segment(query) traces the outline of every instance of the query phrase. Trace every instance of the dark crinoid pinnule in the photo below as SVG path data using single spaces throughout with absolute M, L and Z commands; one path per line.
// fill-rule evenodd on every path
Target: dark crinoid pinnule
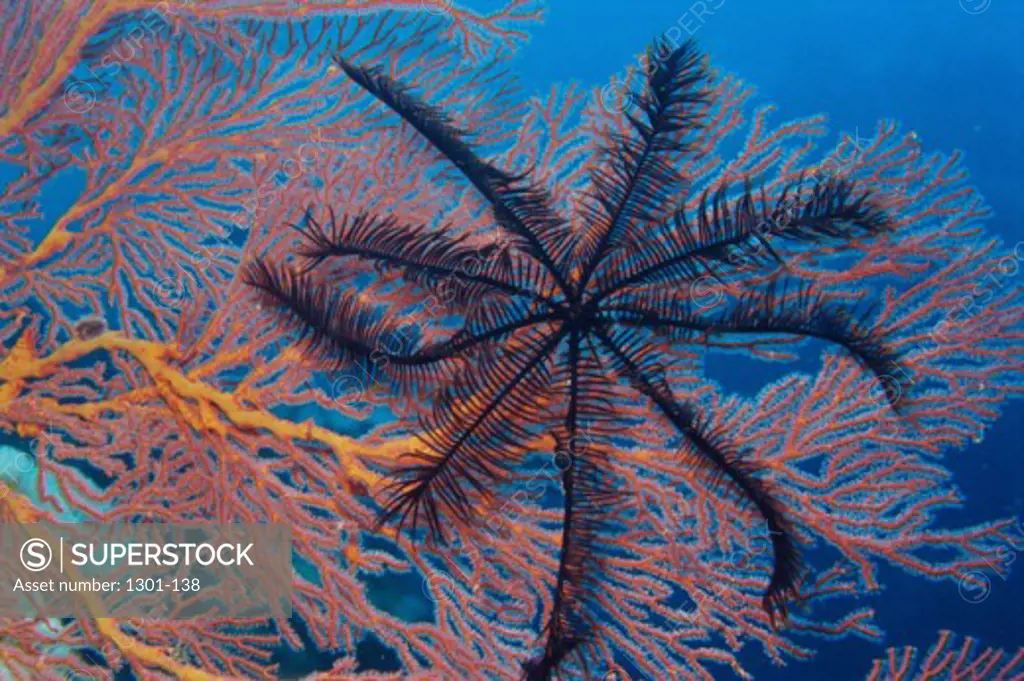
M 681 458 L 718 476 L 722 492 L 742 495 L 771 531 L 774 562 L 762 603 L 773 619 L 796 593 L 801 572 L 793 529 L 774 491 L 697 399 L 674 389 L 665 374 L 673 358 L 660 350 L 671 344 L 702 346 L 739 335 L 750 346 L 784 337 L 806 337 L 838 345 L 880 379 L 899 357 L 863 314 L 808 281 L 791 278 L 783 257 L 787 248 L 842 250 L 846 244 L 887 231 L 893 221 L 860 185 L 843 178 L 799 178 L 766 192 L 755 178 L 738 178 L 695 197 L 679 161 L 698 154 L 696 143 L 715 98 L 707 62 L 692 43 L 671 50 L 657 43 L 648 52 L 648 68 L 622 127 L 603 134 L 590 163 L 589 184 L 573 205 L 587 227 L 571 230 L 569 217 L 558 212 L 547 190 L 529 174 L 513 174 L 482 158 L 448 115 L 378 69 L 337 60 L 347 76 L 397 115 L 485 199 L 493 224 L 511 244 L 498 258 L 475 251 L 455 229 L 404 225 L 386 214 L 346 214 L 342 206 L 309 214 L 302 224 L 304 270 L 260 259 L 246 266 L 246 282 L 301 335 L 310 356 L 333 365 L 356 363 L 393 381 L 398 389 L 430 394 L 430 412 L 421 425 L 421 448 L 394 472 L 384 500 L 383 517 L 442 539 L 446 530 L 472 521 L 480 504 L 508 481 L 514 464 L 540 433 L 554 433 L 572 461 L 560 475 L 565 500 L 562 544 L 552 609 L 542 635 L 543 648 L 524 668 L 525 679 L 550 679 L 564 659 L 586 642 L 596 624 L 588 614 L 588 597 L 599 584 L 601 523 L 629 490 L 614 489 L 602 465 L 616 455 L 608 435 L 614 430 L 620 396 L 642 401 L 679 434 Z M 448 336 L 399 348 L 385 341 L 396 329 L 388 314 L 313 276 L 322 262 L 356 258 L 396 274 L 411 287 L 430 287 L 455 276 L 451 303 L 461 328 Z M 722 304 L 703 309 L 689 292 L 692 283 L 720 280 L 727 294 Z M 584 436 L 596 446 L 573 447 Z

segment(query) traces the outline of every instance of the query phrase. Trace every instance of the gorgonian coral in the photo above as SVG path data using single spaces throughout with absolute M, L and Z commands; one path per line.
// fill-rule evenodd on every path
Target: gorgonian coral
M 422 153 L 462 175 L 444 178 L 456 193 L 471 188 L 483 206 L 479 228 L 491 243 L 475 243 L 448 219 L 433 227 L 396 218 L 389 203 L 360 211 L 332 205 L 310 209 L 297 225 L 299 262 L 255 261 L 244 275 L 263 303 L 300 332 L 307 356 L 364 381 L 386 382 L 430 406 L 417 427 L 418 438 L 382 488 L 383 520 L 397 518 L 415 531 L 421 520 L 434 540 L 467 533 L 535 473 L 523 461 L 543 434 L 554 438 L 561 497 L 561 524 L 551 606 L 545 613 L 542 652 L 524 665 L 526 678 L 548 678 L 579 645 L 592 640 L 596 623 L 612 620 L 602 598 L 612 557 L 647 553 L 624 538 L 640 516 L 637 491 L 616 466 L 643 465 L 629 445 L 626 425 L 663 421 L 666 452 L 685 477 L 701 481 L 703 495 L 753 507 L 770 550 L 763 601 L 768 618 L 798 592 L 797 538 L 810 538 L 789 518 L 804 509 L 760 446 L 746 444 L 694 364 L 708 349 L 740 349 L 754 356 L 773 357 L 795 340 L 811 338 L 838 346 L 842 379 L 861 397 L 819 415 L 841 428 L 845 408 L 881 428 L 887 437 L 929 438 L 933 378 L 902 332 L 903 320 L 920 313 L 914 296 L 894 297 L 900 275 L 918 292 L 923 269 L 876 257 L 885 250 L 928 262 L 935 254 L 915 243 L 914 232 L 937 222 L 935 211 L 915 212 L 913 176 L 892 175 L 900 149 L 876 146 L 833 173 L 800 161 L 807 150 L 763 147 L 709 178 L 724 121 L 731 122 L 730 88 L 718 87 L 693 44 L 674 49 L 660 43 L 648 51 L 646 73 L 626 98 L 636 109 L 591 127 L 571 198 L 560 206 L 538 170 L 523 174 L 484 160 L 448 112 L 427 103 L 412 88 L 377 69 L 338 59 L 344 72 L 411 129 Z M 445 315 L 414 324 L 394 303 L 386 314 L 339 270 L 369 265 L 388 279 L 388 295 L 407 299 L 435 289 L 446 299 Z M 838 266 L 868 255 L 879 277 L 853 285 Z M 825 569 L 810 594 L 830 591 L 839 573 Z M 862 438 L 861 461 L 850 466 L 869 471 L 871 438 Z M 747 411 L 753 426 L 775 411 Z M 792 455 L 807 462 L 816 456 L 811 446 Z M 584 146 L 571 135 L 562 142 L 570 151 Z M 754 582 L 758 560 L 743 559 Z M 966 197 L 940 197 L 938 206 Z
M 660 351 L 667 345 L 709 347 L 744 339 L 756 351 L 780 336 L 823 339 L 842 348 L 878 380 L 899 368 L 899 355 L 878 332 L 870 314 L 856 320 L 841 297 L 818 287 L 813 279 L 786 277 L 782 252 L 787 242 L 826 248 L 841 255 L 844 242 L 888 232 L 894 220 L 851 180 L 833 177 L 808 181 L 803 175 L 779 187 L 754 189 L 749 174 L 736 179 L 739 192 L 725 182 L 692 198 L 691 179 L 677 168 L 699 158 L 697 141 L 716 106 L 705 60 L 690 42 L 676 49 L 657 43 L 648 51 L 648 75 L 640 90 L 630 95 L 640 113 L 626 118 L 630 130 L 604 135 L 586 166 L 589 181 L 572 206 L 587 227 L 580 232 L 554 208 L 550 194 L 528 175 L 514 174 L 482 159 L 444 111 L 428 105 L 378 68 L 364 68 L 339 59 L 342 70 L 416 130 L 487 202 L 494 229 L 507 236 L 507 249 L 497 253 L 469 245 L 452 229 L 403 224 L 382 212 L 331 214 L 327 225 L 307 214 L 302 224 L 304 271 L 259 260 L 248 267 L 245 280 L 307 338 L 306 353 L 337 368 L 356 363 L 371 378 L 384 373 L 402 390 L 426 389 L 433 411 L 420 422 L 420 443 L 389 484 L 383 519 L 397 517 L 414 531 L 422 519 L 435 539 L 442 537 L 446 516 L 467 525 L 495 500 L 493 492 L 539 433 L 550 433 L 562 444 L 562 534 L 554 600 L 542 656 L 527 664 L 527 679 L 548 679 L 564 658 L 589 639 L 594 626 L 586 603 L 601 580 L 601 527 L 615 516 L 622 488 L 605 476 L 607 458 L 627 456 L 615 451 L 619 404 L 639 397 L 682 438 L 679 460 L 750 504 L 766 525 L 774 560 L 763 602 L 770 617 L 797 593 L 798 555 L 788 517 L 760 473 L 697 401 L 674 392 L 664 378 L 673 357 Z M 422 343 L 402 338 L 397 324 L 349 291 L 311 277 L 321 264 L 353 258 L 371 262 L 416 286 L 436 286 L 450 280 L 449 303 L 463 325 L 444 341 Z M 742 292 L 714 310 L 706 310 L 690 293 L 695 283 L 710 276 L 719 282 L 743 277 Z
M 593 194 L 608 160 L 608 151 L 643 144 L 643 110 L 605 113 L 578 87 L 553 88 L 545 97 L 524 101 L 497 64 L 482 63 L 472 44 L 437 39 L 462 26 L 489 34 L 507 24 L 393 12 L 295 22 L 264 22 L 242 2 L 213 17 L 183 12 L 126 52 L 123 41 L 138 14 L 99 28 L 73 13 L 32 23 L 90 37 L 44 43 L 68 56 L 22 67 L 39 53 L 27 48 L 3 64 L 18 71 L 19 92 L 41 92 L 0 143 L 4 161 L 17 167 L 2 190 L 0 257 L 0 426 L 28 456 L 4 477 L 0 514 L 7 523 L 44 518 L 281 522 L 294 530 L 294 617 L 290 622 L 77 620 L 0 624 L 4 664 L 13 677 L 35 679 L 45 669 L 107 675 L 124 666 L 141 676 L 199 678 L 270 675 L 286 647 L 311 648 L 337 662 L 326 678 L 358 677 L 357 646 L 377 645 L 381 666 L 409 678 L 507 678 L 548 663 L 537 633 L 568 607 L 596 623 L 585 660 L 599 672 L 619 666 L 652 677 L 711 678 L 716 664 L 745 675 L 737 652 L 748 643 L 778 662 L 810 655 L 806 633 L 878 635 L 869 610 L 848 606 L 845 598 L 878 589 L 877 565 L 884 561 L 930 578 L 949 579 L 989 564 L 1007 528 L 1002 522 L 953 530 L 933 526 L 934 514 L 960 501 L 936 455 L 979 437 L 1005 398 L 1019 390 L 1021 306 L 1008 272 L 1015 254 L 979 229 L 987 213 L 956 158 L 925 154 L 918 139 L 884 122 L 866 143 L 844 138 L 824 155 L 814 152 L 825 126 L 817 117 L 774 125 L 739 81 L 705 70 L 703 122 L 671 167 L 688 190 L 659 215 L 634 202 L 614 227 Z M 767 240 L 785 266 L 750 242 L 701 259 L 710 269 L 678 292 L 686 308 L 723 323 L 745 292 L 781 276 L 813 284 L 837 309 L 874 310 L 869 317 L 836 317 L 837 325 L 857 324 L 894 352 L 895 365 L 869 373 L 849 353 L 777 336 L 680 344 L 670 333 L 645 340 L 667 390 L 693 404 L 783 509 L 808 566 L 800 606 L 776 629 L 763 608 L 779 537 L 707 467 L 695 466 L 671 421 L 657 421 L 628 381 L 607 384 L 619 431 L 571 440 L 562 424 L 537 433 L 474 512 L 483 522 L 453 527 L 446 550 L 397 542 L 393 528 L 376 524 L 389 474 L 418 443 L 413 407 L 371 372 L 343 372 L 333 383 L 304 363 L 271 310 L 255 315 L 237 265 L 258 256 L 279 264 L 309 244 L 295 229 L 311 206 L 333 206 L 339 216 L 379 215 L 383 226 L 422 225 L 419 240 L 444 231 L 505 276 L 520 276 L 526 245 L 507 223 L 498 234 L 493 207 L 419 133 L 332 62 L 338 53 L 356 68 L 375 65 L 473 136 L 479 162 L 543 188 L 552 211 L 567 221 L 567 242 L 546 245 L 586 255 L 606 225 L 615 254 L 637 253 L 589 276 L 599 282 L 679 244 L 618 239 L 677 210 L 691 230 L 725 224 L 721 206 L 810 207 L 814 192 L 860 206 L 885 219 L 826 239 Z M 402 286 L 405 270 L 350 259 L 316 268 L 321 281 L 359 291 L 364 304 L 385 305 L 405 337 L 431 347 L 466 325 L 457 308 L 472 289 L 456 277 Z M 601 458 L 600 483 L 614 481 L 616 514 L 588 530 L 601 563 L 582 600 L 561 588 L 565 462 L 583 449 Z M 783 376 L 756 395 L 730 394 L 704 366 L 719 350 L 776 361 Z M 556 411 L 572 372 L 522 406 L 529 415 Z M 104 76 L 90 109 L 58 96 L 69 82 Z M 57 182 L 70 200 L 43 217 L 36 202 Z M 496 348 L 487 362 L 524 350 L 515 345 Z M 582 271 L 564 270 L 565 286 L 580 286 Z M 730 224 L 741 233 L 751 211 L 744 207 Z M 96 69 L 116 51 L 119 69 Z M 515 20 L 496 44 L 520 34 Z M 775 287 L 777 304 L 789 304 L 788 290 Z M 45 62 L 66 74 L 47 81 Z M 570 658 L 561 668 L 570 677 L 580 662 Z M 780 363 L 800 355 L 800 372 Z

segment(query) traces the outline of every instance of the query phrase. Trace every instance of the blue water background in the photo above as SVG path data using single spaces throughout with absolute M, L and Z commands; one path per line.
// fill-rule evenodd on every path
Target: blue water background
M 707 7 L 721 6 L 701 21 L 691 10 L 692 0 L 649 0 L 625 2 L 610 0 L 549 2 L 547 20 L 513 64 L 531 89 L 542 95 L 552 83 L 574 80 L 590 85 L 604 85 L 611 74 L 620 74 L 651 38 L 675 25 L 688 27 L 716 65 L 758 88 L 759 100 L 777 104 L 776 121 L 826 112 L 832 129 L 869 135 L 880 118 L 896 119 L 918 133 L 926 150 L 963 150 L 974 181 L 996 213 L 988 227 L 1011 245 L 1024 238 L 1024 152 L 1024 1 L 992 0 L 985 10 L 974 15 L 964 10 L 985 8 L 985 0 L 909 0 L 890 2 L 847 0 L 708 0 Z M 985 644 L 1014 649 L 1024 643 L 1024 555 L 1015 555 L 1007 580 L 990 573 L 992 591 L 982 603 L 970 604 L 960 597 L 956 584 L 930 582 L 885 566 L 880 574 L 887 590 L 860 603 L 874 608 L 887 636 L 882 645 L 857 639 L 815 642 L 820 651 L 813 661 L 777 668 L 762 660 L 758 650 L 749 645 L 741 657 L 758 680 L 863 679 L 873 658 L 889 645 L 930 646 L 941 628 L 980 638 Z M 1024 514 L 1024 462 L 1021 445 L 1024 403 L 1012 402 L 982 443 L 951 455 L 946 462 L 968 499 L 964 510 L 942 515 L 951 526 Z M 721 362 L 709 365 L 714 377 L 730 388 L 752 393 L 764 385 L 757 373 L 740 373 Z M 731 672 L 721 668 L 720 678 L 734 678 Z M 1021 286 L 1021 273 L 1009 285 Z

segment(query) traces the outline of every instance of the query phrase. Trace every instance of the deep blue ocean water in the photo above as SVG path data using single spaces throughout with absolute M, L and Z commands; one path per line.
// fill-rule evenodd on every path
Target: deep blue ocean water
M 709 0 L 704 4 L 715 13 L 696 18 L 692 0 L 649 0 L 626 2 L 611 0 L 557 0 L 512 67 L 540 94 L 554 82 L 575 80 L 589 86 L 606 84 L 610 75 L 620 73 L 652 38 L 676 25 L 688 27 L 716 65 L 758 88 L 759 100 L 777 105 L 777 121 L 826 112 L 834 131 L 872 131 L 879 118 L 896 119 L 919 134 L 925 150 L 963 150 L 974 182 L 996 213 L 987 226 L 1011 245 L 1024 237 L 1024 3 L 1017 0 Z M 1005 581 L 992 573 L 990 595 L 975 605 L 961 598 L 955 583 L 933 583 L 887 567 L 880 572 L 886 591 L 862 601 L 874 608 L 887 638 L 880 644 L 856 639 L 814 642 L 819 651 L 814 661 L 777 668 L 761 660 L 754 649 L 742 658 L 758 680 L 863 680 L 873 658 L 889 645 L 930 646 L 941 628 L 980 638 L 984 644 L 1014 649 L 1024 643 L 1024 559 L 1021 555 Z M 1024 515 L 1024 402 L 1011 402 L 983 442 L 953 454 L 945 462 L 968 499 L 964 510 L 948 514 L 950 525 Z M 715 378 L 732 388 L 754 392 L 764 385 L 756 376 L 738 374 L 724 363 L 710 368 Z M 734 678 L 723 669 L 721 678 Z

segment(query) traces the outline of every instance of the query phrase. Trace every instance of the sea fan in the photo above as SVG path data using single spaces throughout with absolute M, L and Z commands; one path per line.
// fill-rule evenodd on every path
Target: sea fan
M 754 344 L 790 337 L 814 338 L 839 346 L 879 379 L 901 360 L 897 351 L 878 331 L 871 314 L 788 272 L 784 254 L 789 245 L 840 252 L 853 241 L 887 232 L 893 221 L 865 188 L 843 177 L 800 177 L 770 191 L 745 176 L 700 193 L 698 202 L 681 161 L 699 154 L 698 138 L 715 103 L 706 61 L 692 42 L 672 50 L 660 42 L 648 50 L 648 76 L 629 100 L 637 104 L 624 129 L 606 133 L 596 149 L 588 185 L 574 203 L 587 228 L 576 231 L 532 173 L 514 174 L 483 158 L 453 119 L 377 68 L 336 60 L 350 78 L 396 114 L 461 174 L 487 202 L 495 228 L 507 237 L 508 248 L 475 249 L 452 227 L 432 229 L 379 214 L 308 214 L 302 224 L 304 268 L 260 259 L 247 265 L 246 282 L 303 336 L 308 355 L 333 367 L 355 363 L 378 378 L 388 377 L 400 390 L 431 394 L 431 412 L 422 419 L 419 449 L 408 454 L 387 485 L 382 521 L 394 520 L 413 531 L 424 526 L 434 540 L 443 541 L 448 530 L 471 522 L 492 498 L 538 432 L 553 433 L 563 460 L 564 522 L 554 601 L 543 635 L 543 651 L 525 665 L 525 679 L 547 679 L 590 638 L 595 625 L 587 606 L 601 575 L 601 524 L 612 519 L 624 491 L 606 473 L 617 423 L 615 400 L 629 389 L 677 431 L 683 443 L 679 456 L 720 481 L 721 492 L 741 495 L 767 525 L 775 558 L 762 604 L 774 619 L 797 592 L 801 571 L 795 535 L 784 505 L 759 471 L 693 396 L 677 394 L 665 377 L 674 356 L 663 351 L 667 344 L 713 345 L 743 334 Z M 365 260 L 416 288 L 458 283 L 450 299 L 462 327 L 444 340 L 418 340 L 396 349 L 389 341 L 397 330 L 387 314 L 314 277 L 324 261 Z M 710 279 L 741 290 L 712 312 L 690 294 L 693 283 Z M 892 391 L 892 408 L 903 408 L 907 390 Z

